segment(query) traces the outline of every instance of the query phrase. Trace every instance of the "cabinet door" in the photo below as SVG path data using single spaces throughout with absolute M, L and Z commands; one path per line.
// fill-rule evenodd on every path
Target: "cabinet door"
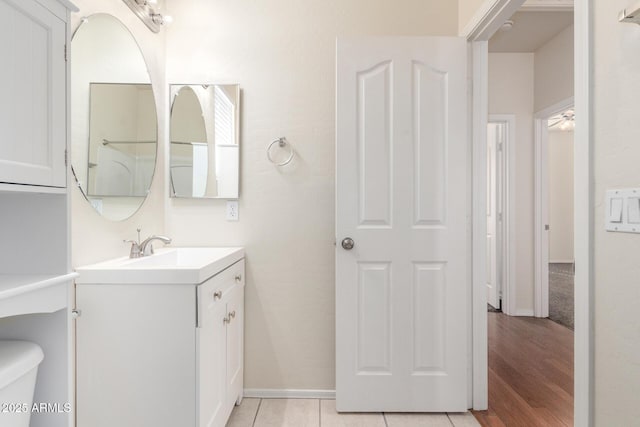
M 228 313 L 231 313 L 231 319 L 227 326 L 226 342 L 227 354 L 226 372 L 227 386 L 227 403 L 230 408 L 242 394 L 243 384 L 243 331 L 244 309 L 244 288 L 243 283 L 238 283 L 234 288 L 227 305 Z
M 3 100 L 0 104 L 0 182 L 59 187 L 66 187 L 65 151 L 66 147 L 66 71 L 65 59 L 66 24 L 34 0 L 0 0 L 0 56 L 4 64 L 0 68 L 0 86 Z
M 209 283 L 205 283 L 199 293 L 200 324 L 197 330 L 198 342 L 197 352 L 198 358 L 197 388 L 198 392 L 198 427 L 221 427 L 225 425 L 226 417 L 225 381 L 226 359 L 225 343 L 226 337 L 226 304 L 213 294 L 219 291 L 219 281 L 213 280 Z

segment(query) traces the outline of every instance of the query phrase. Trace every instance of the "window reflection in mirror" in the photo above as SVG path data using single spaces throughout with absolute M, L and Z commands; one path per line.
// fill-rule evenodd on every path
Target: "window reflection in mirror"
M 171 110 L 170 131 L 171 144 L 170 151 L 170 166 L 171 196 L 185 198 L 221 198 L 232 199 L 238 197 L 239 172 L 239 140 L 238 135 L 239 123 L 239 85 L 171 85 L 172 106 Z

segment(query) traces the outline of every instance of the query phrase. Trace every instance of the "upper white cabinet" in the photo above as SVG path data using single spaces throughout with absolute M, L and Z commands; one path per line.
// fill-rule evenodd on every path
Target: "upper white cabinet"
M 23 0 L 0 0 L 0 56 L 3 60 L 3 65 L 0 69 L 0 86 L 3 100 L 0 104 L 0 184 L 23 184 L 47 187 L 66 187 L 66 151 L 66 39 L 66 2 Z

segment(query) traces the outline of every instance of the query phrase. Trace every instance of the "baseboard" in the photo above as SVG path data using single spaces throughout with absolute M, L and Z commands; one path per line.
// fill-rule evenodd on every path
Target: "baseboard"
M 550 260 L 549 263 L 560 263 L 573 264 L 574 262 L 574 260 Z
M 294 399 L 298 398 L 301 399 L 305 398 L 310 399 L 335 399 L 335 390 L 315 390 L 293 389 L 244 389 L 244 397 L 251 398 L 287 398 Z
M 515 316 L 532 317 L 534 317 L 534 310 L 532 309 L 517 309 L 515 313 Z

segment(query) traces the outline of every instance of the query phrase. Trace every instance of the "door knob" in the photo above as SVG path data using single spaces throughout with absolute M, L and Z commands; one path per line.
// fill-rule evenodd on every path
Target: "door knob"
M 347 237 L 342 240 L 341 245 L 345 250 L 352 250 L 355 245 L 355 243 L 353 239 L 349 237 Z

